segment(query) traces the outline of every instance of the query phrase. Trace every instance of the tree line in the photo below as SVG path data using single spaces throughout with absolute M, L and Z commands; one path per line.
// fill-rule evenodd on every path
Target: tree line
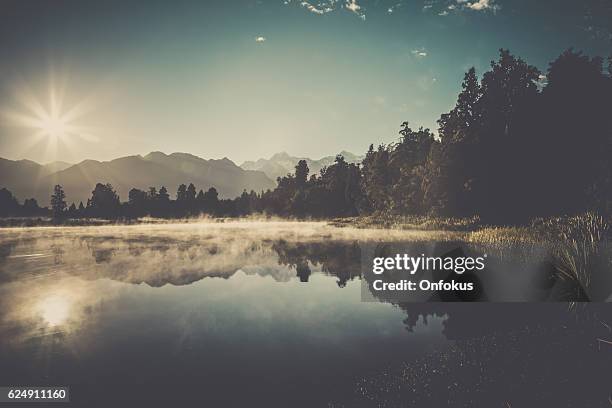
M 406 122 L 400 131 L 401 137 L 398 143 L 370 147 L 362 166 L 363 186 L 366 202 L 374 211 L 451 216 L 477 215 L 488 221 L 514 222 L 540 216 L 571 214 L 589 210 L 610 213 L 612 190 L 612 58 L 604 70 L 604 60 L 598 56 L 592 58 L 568 49 L 549 65 L 546 75 L 506 50 L 500 50 L 499 60 L 491 62 L 490 69 L 479 80 L 473 67 L 466 74 L 454 109 L 440 116 L 437 138 L 427 129 L 412 130 Z
M 180 217 L 207 214 L 214 216 L 239 216 L 256 213 L 301 217 L 338 217 L 370 214 L 456 216 L 478 216 L 489 222 L 517 222 L 539 216 L 571 214 L 589 210 L 610 214 L 612 193 L 612 57 L 604 68 L 604 58 L 588 56 L 570 49 L 551 62 L 545 74 L 504 49 L 480 79 L 473 67 L 466 73 L 455 106 L 439 118 L 437 135 L 425 128 L 412 129 L 407 121 L 401 125 L 398 142 L 370 146 L 361 164 L 348 163 L 339 154 L 333 164 L 310 176 L 305 160 L 298 162 L 294 173 L 278 178 L 276 189 L 263 192 L 245 191 L 235 199 L 220 199 L 214 187 L 198 191 L 193 184 L 180 184 L 173 200 L 165 186 L 147 190 L 131 189 L 127 202 L 122 203 L 111 184 L 97 184 L 86 204 L 67 206 L 62 186 L 55 187 L 49 210 L 40 208 L 34 199 L 28 199 L 20 206 L 7 189 L 0 190 L 0 216 L 10 213 L 35 214 L 50 212 L 56 217 L 77 217 L 130 218 L 148 215 L 159 217 Z

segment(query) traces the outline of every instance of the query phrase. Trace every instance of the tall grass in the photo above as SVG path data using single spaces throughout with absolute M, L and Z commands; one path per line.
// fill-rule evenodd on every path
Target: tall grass
M 590 212 L 585 214 L 566 218 L 553 218 L 545 220 L 536 220 L 533 225 L 539 229 L 543 228 L 555 242 L 554 249 L 554 257 L 555 265 L 559 271 L 560 277 L 579 284 L 587 290 L 592 284 L 592 271 L 597 270 L 609 270 L 612 265 L 612 261 L 609 256 L 608 249 L 611 230 L 609 223 L 603 216 Z
M 479 248 L 495 254 L 499 260 L 511 259 L 518 254 L 522 257 L 525 265 L 534 264 L 540 257 L 541 261 L 551 262 L 556 272 L 556 278 L 564 282 L 565 292 L 562 298 L 582 301 L 595 300 L 603 300 L 611 294 L 605 291 L 612 281 L 612 254 L 610 238 L 612 231 L 609 221 L 603 216 L 591 212 L 568 217 L 541 218 L 533 220 L 529 226 L 521 227 L 487 227 L 469 233 L 466 240 Z
M 398 215 L 386 213 L 379 213 L 374 215 L 346 218 L 337 218 L 330 221 L 330 225 L 338 227 L 350 226 L 358 228 L 379 228 L 405 230 L 432 231 L 470 231 L 476 229 L 481 225 L 479 216 L 475 216 L 467 218 L 439 217 L 412 215 Z

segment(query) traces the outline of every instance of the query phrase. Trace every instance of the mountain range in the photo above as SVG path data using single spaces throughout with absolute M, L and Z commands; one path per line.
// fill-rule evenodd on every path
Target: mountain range
M 270 179 L 275 180 L 279 177 L 285 176 L 290 173 L 294 173 L 295 167 L 300 160 L 306 160 L 311 175 L 318 174 L 323 167 L 333 164 L 336 156 L 327 156 L 317 160 L 307 158 L 290 156 L 286 151 L 272 155 L 269 159 L 260 159 L 256 161 L 245 161 L 240 167 L 246 170 L 263 171 Z M 359 156 L 347 151 L 343 151 L 339 153 L 344 157 L 347 162 L 352 163 L 361 162 L 365 156 Z
M 178 185 L 192 183 L 199 189 L 206 190 L 211 187 L 216 187 L 221 198 L 233 198 L 241 194 L 244 189 L 259 191 L 275 188 L 277 177 L 292 173 L 299 160 L 306 160 L 311 174 L 318 174 L 323 167 L 333 164 L 336 156 L 327 156 L 317 160 L 291 156 L 285 152 L 275 154 L 269 159 L 260 159 L 256 161 L 246 161 L 240 167 L 228 158 L 207 160 L 187 153 L 172 153 L 152 152 L 144 156 L 137 155 L 123 157 L 108 161 L 85 160 L 76 164 L 58 161 L 46 164 L 41 164 L 28 160 L 11 160 L 0 158 L 0 187 L 6 187 L 21 201 L 27 198 L 35 198 L 41 206 L 47 206 L 54 185 L 58 184 L 62 185 L 66 194 L 68 203 L 86 203 L 96 183 L 111 183 L 123 201 L 127 200 L 129 190 L 133 187 L 146 190 L 151 186 L 158 188 L 165 186 L 173 198 Z M 342 154 L 348 162 L 359 162 L 364 158 L 343 150 Z
M 220 197 L 233 198 L 241 194 L 244 189 L 257 191 L 273 189 L 277 184 L 260 171 L 244 170 L 227 158 L 216 160 L 208 160 L 186 153 L 173 153 L 168 155 L 161 152 L 152 152 L 144 156 L 128 156 L 109 161 L 86 160 L 74 165 L 62 162 L 55 162 L 44 165 L 28 160 L 14 161 L 0 158 L 0 187 L 6 187 L 21 201 L 31 197 L 36 198 L 40 206 L 47 206 L 54 184 L 62 185 L 67 196 L 66 202 L 87 202 L 96 183 L 111 183 L 123 201 L 127 200 L 129 190 L 134 187 L 145 190 L 152 186 L 159 188 L 165 185 L 173 198 L 178 185 L 192 183 L 199 189 L 207 189 L 214 186 L 218 190 Z

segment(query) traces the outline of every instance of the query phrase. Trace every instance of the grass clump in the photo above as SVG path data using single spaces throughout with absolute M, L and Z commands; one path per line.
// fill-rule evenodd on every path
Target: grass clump
M 566 218 L 553 218 L 545 220 L 537 220 L 533 223 L 536 228 L 542 228 L 547 231 L 550 240 L 555 241 L 554 252 L 555 265 L 558 269 L 562 278 L 579 283 L 584 289 L 592 287 L 593 271 L 600 270 L 610 272 L 612 265 L 609 246 L 611 230 L 609 222 L 603 216 L 590 212 L 585 214 Z

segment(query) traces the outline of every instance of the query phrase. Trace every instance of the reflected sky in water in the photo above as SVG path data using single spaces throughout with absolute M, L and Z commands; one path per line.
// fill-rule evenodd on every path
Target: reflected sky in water
M 590 402 L 584 406 L 607 406 L 612 346 L 597 339 L 612 339 L 612 313 L 607 305 L 580 306 L 569 312 L 566 305 L 505 305 L 395 304 L 361 301 L 360 248 L 364 242 L 412 242 L 422 244 L 459 239 L 456 235 L 329 228 L 322 223 L 203 223 L 121 227 L 4 229 L 0 233 L 0 384 L 71 385 L 73 400 L 91 406 L 108 406 L 115 401 L 145 401 L 148 406 L 166 406 L 171 403 L 200 401 L 228 405 L 261 404 L 303 406 L 406 406 L 406 400 L 423 407 L 423 401 L 457 402 L 456 406 L 521 406 L 530 401 L 563 403 Z M 495 386 L 514 377 L 517 388 Z M 559 392 L 559 384 L 572 393 Z

